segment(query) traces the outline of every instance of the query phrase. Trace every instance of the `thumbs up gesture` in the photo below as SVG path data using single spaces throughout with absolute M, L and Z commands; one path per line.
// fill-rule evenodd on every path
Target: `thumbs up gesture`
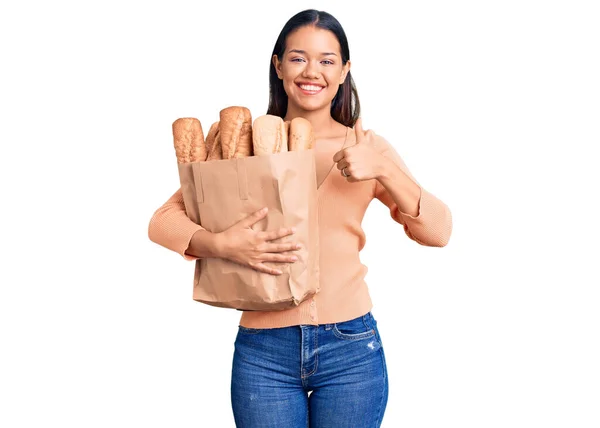
M 355 124 L 354 129 L 356 136 L 356 144 L 339 151 L 334 155 L 333 160 L 341 174 L 350 182 L 356 182 L 373 179 L 377 179 L 383 171 L 385 160 L 384 156 L 375 149 L 375 133 L 371 130 L 363 131 L 362 124 L 362 118 L 359 118 Z

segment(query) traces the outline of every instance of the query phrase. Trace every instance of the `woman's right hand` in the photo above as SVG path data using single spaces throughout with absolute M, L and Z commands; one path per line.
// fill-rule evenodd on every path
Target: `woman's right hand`
M 278 243 L 270 242 L 295 233 L 294 228 L 281 228 L 276 231 L 255 231 L 251 227 L 267 215 L 268 209 L 264 208 L 249 215 L 222 232 L 218 233 L 219 251 L 221 257 L 245 266 L 248 266 L 258 271 L 275 275 L 283 274 L 281 270 L 272 268 L 263 263 L 268 262 L 291 263 L 297 261 L 297 256 L 287 253 L 301 248 L 300 244 L 294 242 Z

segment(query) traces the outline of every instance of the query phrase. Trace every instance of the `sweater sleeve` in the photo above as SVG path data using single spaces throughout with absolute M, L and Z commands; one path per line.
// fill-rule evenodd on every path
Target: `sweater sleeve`
M 452 230 L 452 220 L 451 213 L 446 204 L 421 186 L 413 176 L 400 156 L 390 143 L 381 136 L 376 137 L 379 152 L 392 161 L 413 181 L 420 187 L 419 209 L 417 217 L 401 212 L 389 193 L 379 181 L 375 179 L 375 197 L 389 208 L 391 217 L 398 223 L 402 225 L 407 236 L 423 246 L 442 247 L 448 244 Z
M 190 241 L 195 232 L 204 228 L 190 220 L 186 214 L 183 196 L 180 188 L 159 208 L 155 211 L 149 223 L 148 230 L 149 239 L 153 242 L 178 253 L 185 259 L 193 261 L 199 259 L 185 253 L 189 246 Z

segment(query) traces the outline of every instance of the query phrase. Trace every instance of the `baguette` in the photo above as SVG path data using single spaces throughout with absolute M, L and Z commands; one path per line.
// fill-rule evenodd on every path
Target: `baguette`
M 288 144 L 290 152 L 291 151 L 312 149 L 315 144 L 315 138 L 311 124 L 308 120 L 301 117 L 297 117 L 292 120 L 290 124 Z
M 217 121 L 212 124 L 205 139 L 206 151 L 207 149 L 208 156 L 210 156 L 210 154 L 213 149 L 215 141 L 215 138 L 218 132 L 219 128 L 219 121 Z
M 223 159 L 222 150 L 221 139 L 219 129 L 218 127 L 215 132 L 214 139 L 211 149 L 211 150 L 208 156 L 207 161 L 216 160 L 221 160 Z
M 227 159 L 252 156 L 252 118 L 249 109 L 245 107 L 235 106 L 231 106 L 220 111 L 220 117 L 219 132 L 223 159 Z
M 178 163 L 184 163 L 201 161 L 205 161 L 207 157 L 207 152 L 201 123 L 198 119 L 190 117 L 191 118 L 180 118 L 173 122 L 172 129 L 174 140 L 174 146 Z
M 259 117 L 255 120 L 252 129 L 253 149 L 254 155 L 270 155 L 276 153 L 288 151 L 286 125 L 281 117 L 267 114 Z

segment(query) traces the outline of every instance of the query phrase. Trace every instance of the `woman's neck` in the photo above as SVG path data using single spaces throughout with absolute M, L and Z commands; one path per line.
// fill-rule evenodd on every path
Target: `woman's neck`
M 316 139 L 327 138 L 340 133 L 346 127 L 333 119 L 328 108 L 327 110 L 305 111 L 295 111 L 289 107 L 284 120 L 289 121 L 296 117 L 302 117 L 310 122 Z

